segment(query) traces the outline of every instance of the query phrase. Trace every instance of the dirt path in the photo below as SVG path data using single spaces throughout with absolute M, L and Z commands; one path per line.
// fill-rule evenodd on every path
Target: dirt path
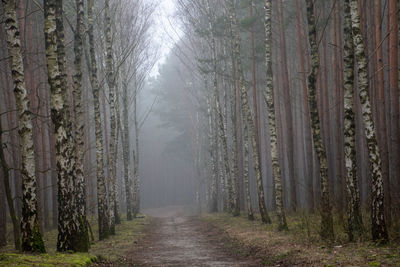
M 194 217 L 182 215 L 183 213 L 169 210 L 156 213 L 160 216 L 155 219 L 149 238 L 142 243 L 137 245 L 132 255 L 134 262 L 141 266 L 259 266 L 259 264 L 247 258 L 240 258 L 234 255 L 231 255 L 220 238 L 209 233 L 207 233 L 207 229 Z

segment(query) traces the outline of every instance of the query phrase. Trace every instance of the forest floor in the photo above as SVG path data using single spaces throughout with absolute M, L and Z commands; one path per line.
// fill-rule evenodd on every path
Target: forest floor
M 111 263 L 118 265 L 124 265 L 127 260 L 126 255 L 129 254 L 133 244 L 137 243 L 148 233 L 147 229 L 153 220 L 149 217 L 140 215 L 139 218 L 129 221 L 123 220 L 120 225 L 116 225 L 116 235 L 111 236 L 107 239 L 98 242 L 97 235 L 98 231 L 97 222 L 94 217 L 89 219 L 96 241 L 92 241 L 89 253 L 56 253 L 57 229 L 45 232 L 44 239 L 47 253 L 43 254 L 27 254 L 19 253 L 14 250 L 11 231 L 12 227 L 10 224 L 9 228 L 8 238 L 8 246 L 0 248 L 0 266 L 85 266 L 100 263 L 101 265 Z
M 335 223 L 336 238 L 333 244 L 327 244 L 320 240 L 318 232 L 319 226 L 317 215 L 313 216 L 296 215 L 288 216 L 289 231 L 283 232 L 278 232 L 276 224 L 265 225 L 258 219 L 253 221 L 249 221 L 246 216 L 233 217 L 228 214 L 219 213 L 201 215 L 200 220 L 206 225 L 204 229 L 208 229 L 208 235 L 219 236 L 226 247 L 237 254 L 252 258 L 258 260 L 263 266 L 325 266 L 329 267 L 338 266 L 400 266 L 400 247 L 398 243 L 392 243 L 388 245 L 379 247 L 368 241 L 349 243 L 344 239 L 346 239 L 344 231 L 339 231 L 340 226 Z M 274 222 L 277 219 L 272 218 Z
M 143 212 L 155 218 L 151 227 L 149 235 L 141 243 L 136 245 L 129 256 L 134 266 L 230 266 L 260 266 L 260 261 L 254 259 L 250 257 L 245 257 L 227 249 L 221 238 L 209 229 L 207 224 L 200 220 L 198 216 L 193 216 L 183 207 L 170 207 L 145 211 Z
M 348 243 L 342 226 L 335 222 L 336 239 L 333 244 L 327 244 L 320 240 L 318 233 L 318 215 L 288 215 L 289 231 L 278 232 L 276 224 L 267 225 L 260 222 L 259 218 L 253 221 L 249 221 L 246 216 L 233 217 L 228 214 L 220 213 L 196 215 L 194 207 L 185 207 L 179 206 L 147 210 L 143 211 L 146 215 L 131 221 L 123 221 L 116 229 L 116 235 L 102 241 L 97 241 L 92 244 L 89 253 L 65 254 L 55 253 L 57 230 L 45 233 L 45 240 L 48 253 L 39 255 L 19 254 L 14 252 L 11 246 L 0 249 L 0 266 L 85 266 L 90 265 L 98 267 L 109 266 L 324 266 L 328 267 L 337 266 L 400 266 L 400 247 L 398 243 L 392 243 L 388 245 L 379 247 L 368 241 Z M 95 236 L 97 233 L 97 226 L 95 220 L 91 223 Z M 273 222 L 277 220 L 272 213 Z

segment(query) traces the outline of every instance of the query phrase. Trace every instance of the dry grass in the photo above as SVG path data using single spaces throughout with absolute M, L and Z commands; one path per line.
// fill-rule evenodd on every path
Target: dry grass
M 369 241 L 360 241 L 356 243 L 348 243 L 342 225 L 335 223 L 336 237 L 334 244 L 327 244 L 319 238 L 319 220 L 317 215 L 296 215 L 288 216 L 289 231 L 285 232 L 278 232 L 276 224 L 265 225 L 260 222 L 259 217 L 254 221 L 247 220 L 247 217 L 233 217 L 228 214 L 207 214 L 202 216 L 203 220 L 221 230 L 232 242 L 231 244 L 236 244 L 235 249 L 262 259 L 263 264 L 268 266 L 280 264 L 286 266 L 400 266 L 400 249 L 399 244 L 393 243 L 379 248 Z M 272 213 L 272 215 L 273 222 L 277 220 Z

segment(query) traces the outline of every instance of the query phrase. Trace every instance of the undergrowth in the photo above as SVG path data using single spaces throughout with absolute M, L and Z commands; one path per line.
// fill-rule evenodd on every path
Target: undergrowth
M 20 253 L 14 249 L 12 238 L 12 226 L 8 227 L 7 238 L 8 236 L 8 244 L 4 247 L 0 248 L 0 266 L 87 266 L 95 262 L 100 261 L 112 262 L 119 261 L 124 261 L 124 257 L 134 243 L 138 242 L 145 234 L 146 226 L 149 225 L 151 218 L 142 215 L 131 221 L 122 220 L 120 224 L 116 225 L 116 235 L 110 236 L 107 240 L 98 241 L 98 227 L 96 217 L 94 216 L 89 217 L 89 221 L 95 240 L 90 237 L 91 245 L 88 253 L 56 253 L 57 235 L 57 230 L 55 229 L 45 232 L 43 236 L 47 253 L 39 254 L 30 254 Z
M 338 217 L 334 218 L 335 239 L 333 243 L 327 243 L 321 239 L 319 234 L 320 228 L 318 214 L 310 214 L 304 213 L 288 214 L 287 219 L 289 231 L 277 231 L 278 223 L 264 224 L 260 221 L 260 217 L 257 213 L 254 221 L 248 221 L 246 213 L 239 217 L 234 217 L 230 214 L 216 213 L 211 214 L 204 214 L 201 218 L 207 223 L 220 230 L 222 234 L 226 235 L 232 244 L 237 244 L 231 250 L 237 254 L 243 254 L 239 251 L 253 251 L 251 257 L 256 257 L 260 259 L 261 263 L 267 266 L 284 263 L 284 265 L 293 266 L 299 265 L 304 266 L 400 266 L 400 245 L 397 241 L 393 241 L 385 246 L 376 246 L 371 240 L 369 230 L 367 226 L 364 236 L 356 242 L 348 242 L 345 226 Z M 277 222 L 276 214 L 271 213 L 270 215 L 273 222 Z M 364 225 L 368 224 L 368 218 L 364 217 Z

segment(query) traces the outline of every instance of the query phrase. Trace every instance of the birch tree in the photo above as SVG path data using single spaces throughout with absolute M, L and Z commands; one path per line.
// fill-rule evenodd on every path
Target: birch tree
M 100 91 L 97 73 L 97 61 L 95 53 L 93 19 L 94 0 L 88 0 L 88 31 L 90 62 L 90 80 L 92 88 L 94 105 L 95 125 L 96 147 L 96 163 L 97 185 L 98 218 L 99 230 L 99 240 L 106 239 L 109 235 L 109 218 L 107 198 L 106 183 L 104 173 L 103 141 L 102 130 L 102 126 L 100 106 Z
M 372 115 L 369 93 L 369 84 L 367 62 L 361 29 L 359 9 L 357 0 L 350 0 L 350 7 L 351 21 L 355 59 L 358 76 L 357 77 L 359 92 L 359 97 L 361 102 L 362 118 L 363 118 L 365 134 L 367 142 L 371 173 L 371 191 L 372 204 L 371 208 L 372 232 L 373 241 L 380 243 L 388 243 L 388 234 L 386 226 L 384 211 L 384 197 L 382 171 L 381 160 L 379 148 L 377 143 L 375 127 Z
M 241 95 L 242 111 L 249 127 L 250 138 L 252 147 L 253 155 L 253 165 L 256 178 L 257 188 L 258 201 L 262 222 L 266 223 L 270 223 L 271 221 L 267 212 L 265 203 L 264 190 L 261 169 L 260 162 L 261 164 L 259 149 L 255 135 L 254 122 L 251 110 L 249 104 L 248 99 L 248 95 L 243 73 L 241 60 L 240 55 L 240 39 L 237 20 L 234 2 L 233 0 L 228 0 L 227 2 L 229 9 L 230 24 L 231 30 L 231 35 L 233 47 L 233 51 L 238 74 L 240 89 L 241 87 Z
M 318 53 L 317 36 L 317 31 L 314 10 L 314 0 L 306 0 L 308 29 L 308 38 L 311 50 L 310 52 L 311 60 L 311 70 L 308 76 L 308 93 L 311 123 L 314 146 L 319 162 L 320 168 L 319 172 L 320 176 L 321 191 L 322 195 L 321 202 L 321 230 L 320 234 L 323 239 L 329 240 L 333 240 L 334 236 L 332 210 L 330 202 L 330 196 L 328 178 L 328 167 L 326 151 L 321 138 L 321 129 L 317 101 L 317 88 L 316 86 L 317 78 L 320 66 L 320 61 Z
M 82 106 L 82 63 L 83 41 L 83 37 L 85 29 L 84 22 L 84 0 L 76 0 L 77 11 L 76 14 L 76 25 L 74 41 L 74 51 L 75 55 L 74 66 L 74 78 L 73 97 L 74 101 L 75 135 L 76 144 L 75 149 L 75 155 L 76 159 L 75 163 L 76 183 L 75 190 L 76 204 L 76 208 L 78 212 L 78 221 L 79 227 L 78 232 L 80 232 L 78 235 L 80 241 L 77 242 L 77 251 L 88 251 L 89 247 L 89 240 L 86 217 L 86 183 L 84 175 L 84 167 L 83 165 L 85 149 L 84 138 L 84 114 Z
M 348 232 L 349 240 L 352 241 L 360 237 L 363 231 L 362 219 L 361 214 L 360 199 L 358 187 L 356 160 L 355 137 L 355 126 L 354 103 L 354 49 L 352 37 L 351 17 L 350 10 L 349 0 L 345 0 L 344 5 L 345 21 L 344 34 L 344 116 L 344 138 L 345 145 L 344 149 L 345 155 L 346 179 L 347 197 L 347 210 Z
M 116 131 L 116 124 L 115 101 L 115 75 L 113 67 L 113 57 L 112 36 L 111 27 L 110 4 L 110 0 L 105 0 L 105 22 L 106 30 L 105 28 L 106 44 L 106 78 L 109 90 L 110 116 L 110 155 L 108 164 L 109 172 L 109 181 L 110 185 L 109 192 L 109 201 L 110 205 L 109 209 L 110 217 L 110 234 L 115 234 L 115 214 L 114 214 L 116 202 L 116 180 L 115 173 L 114 169 L 116 168 L 116 157 L 115 153 L 116 137 L 115 135 Z
M 62 1 L 49 0 L 44 2 L 45 32 L 46 61 L 48 77 L 48 81 L 50 86 L 51 116 L 54 126 L 57 168 L 58 200 L 58 227 L 57 250 L 60 251 L 77 250 L 76 240 L 79 240 L 79 232 L 78 213 L 74 196 L 75 192 L 75 173 L 74 169 L 75 165 L 74 142 L 72 134 L 72 127 L 69 108 L 69 103 L 66 74 L 66 61 L 64 47 L 64 33 L 63 22 Z
M 278 219 L 278 230 L 288 230 L 285 213 L 283 208 L 282 187 L 282 179 L 281 170 L 279 165 L 278 150 L 277 139 L 276 124 L 275 109 L 274 104 L 273 81 L 272 59 L 271 55 L 272 31 L 271 22 L 272 16 L 272 4 L 271 0 L 264 0 L 265 18 L 265 31 L 266 35 L 265 44 L 266 73 L 266 86 L 264 92 L 264 99 L 267 104 L 270 140 L 270 147 L 274 180 L 275 192 L 276 211 Z
M 15 6 L 15 1 L 11 0 L 3 0 L 5 16 L 5 24 L 7 44 L 10 58 L 12 75 L 14 86 L 14 93 L 18 116 L 18 131 L 20 138 L 20 144 L 22 159 L 21 174 L 22 172 L 22 209 L 21 232 L 21 245 L 22 251 L 33 252 L 45 252 L 45 249 L 41 233 L 39 232 L 38 215 L 37 189 L 36 170 L 33 137 L 33 128 L 24 76 L 24 68 L 21 51 L 21 42 Z

